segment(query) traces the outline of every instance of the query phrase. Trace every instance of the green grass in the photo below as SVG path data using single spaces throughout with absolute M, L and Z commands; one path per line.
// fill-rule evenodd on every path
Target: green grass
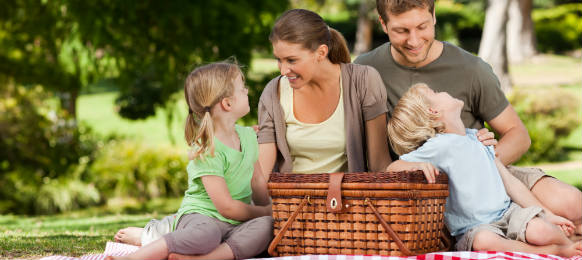
M 580 168 L 574 169 L 560 170 L 556 170 L 546 171 L 547 174 L 557 178 L 558 179 L 564 182 L 574 186 L 581 190 L 582 190 L 582 161 L 580 164 Z
M 148 214 L 141 215 L 112 215 L 106 216 L 72 217 L 67 215 L 44 217 L 0 216 L 0 258 L 25 258 L 33 256 L 59 255 L 74 256 L 102 253 L 107 241 L 112 241 L 112 237 L 118 229 L 129 226 L 143 226 L 153 217 L 161 217 Z
M 172 136 L 176 146 L 186 147 L 184 139 L 184 124 L 187 111 L 185 102 L 182 100 L 178 102 L 177 107 L 174 112 L 174 119 L 169 130 L 167 127 L 167 121 L 164 109 L 158 108 L 155 116 L 142 120 L 130 120 L 121 118 L 115 110 L 115 106 L 114 101 L 116 97 L 117 93 L 113 92 L 90 94 L 80 96 L 78 103 L 78 119 L 87 124 L 97 133 L 103 136 L 115 134 L 139 140 L 150 143 L 156 143 L 171 144 Z
M 94 208 L 52 216 L 39 216 L 35 217 L 8 215 L 0 215 L 0 259 L 27 258 L 36 258 L 40 256 L 56 255 L 77 256 L 103 253 L 106 243 L 113 240 L 113 236 L 119 229 L 130 226 L 143 227 L 150 219 L 155 218 L 159 219 L 168 214 L 175 213 L 182 199 L 172 198 L 174 199 L 158 199 L 145 203 L 145 207 L 135 206 L 143 212 L 154 212 L 150 213 L 127 214 L 123 213 L 111 213 L 117 211 L 128 211 L 128 209 L 110 208 L 106 207 Z

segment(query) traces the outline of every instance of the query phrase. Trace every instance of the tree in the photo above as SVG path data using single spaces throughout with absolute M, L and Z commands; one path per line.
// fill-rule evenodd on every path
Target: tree
M 507 25 L 507 44 L 508 58 L 510 63 L 520 63 L 536 54 L 536 43 L 534 27 L 531 13 L 533 4 L 533 0 L 512 0 L 509 5 L 508 14 L 509 19 Z
M 492 66 L 494 72 L 498 77 L 503 91 L 508 93 L 511 89 L 511 81 L 508 68 L 506 37 L 506 23 L 508 19 L 508 13 L 509 1 L 505 0 L 488 0 L 489 5 L 487 6 L 485 22 L 478 55 L 486 61 Z
M 66 3 L 62 1 L 45 1 L 24 0 L 4 2 L 0 17 L 0 34 L 9 37 L 0 37 L 0 73 L 22 84 L 40 84 L 56 92 L 60 98 L 62 107 L 70 117 L 75 118 L 76 112 L 76 99 L 82 85 L 86 83 L 92 71 L 89 65 L 91 54 L 79 41 L 78 27 L 68 11 Z
M 492 66 L 495 73 L 499 79 L 503 91 L 507 93 L 511 91 L 512 87 L 511 79 L 509 73 L 508 63 L 517 63 L 531 57 L 535 54 L 535 33 L 533 29 L 533 24 L 531 16 L 532 4 L 532 0 L 489 0 L 486 15 L 479 51 L 479 55 Z
M 358 19 L 356 35 L 356 39 L 353 53 L 357 56 L 370 50 L 372 46 L 372 36 L 373 32 L 374 20 L 376 13 L 375 2 L 372 0 L 361 0 L 359 6 L 358 15 Z
M 15 79 L 16 83 L 41 84 L 58 92 L 64 106 L 74 118 L 76 99 L 83 86 L 104 79 L 113 79 L 120 91 L 117 103 L 120 115 L 132 119 L 139 119 L 155 114 L 155 106 L 164 106 L 172 94 L 177 91 L 188 72 L 197 65 L 236 56 L 240 63 L 249 65 L 253 49 L 268 46 L 268 32 L 277 15 L 287 8 L 287 0 L 264 1 L 256 0 L 208 1 L 194 1 L 178 0 L 161 2 L 132 0 L 124 1 L 106 0 L 102 1 L 94 0 L 83 1 L 65 0 L 50 1 L 24 0 L 5 4 L 0 12 L 0 35 L 10 35 L 10 37 L 0 37 L 0 73 Z
M 133 119 L 143 118 L 155 114 L 155 106 L 164 106 L 171 95 L 181 88 L 182 82 L 192 68 L 201 64 L 225 59 L 233 55 L 244 65 L 250 64 L 251 52 L 256 48 L 268 46 L 268 34 L 277 14 L 283 11 L 287 5 L 284 0 L 270 1 L 251 0 L 221 1 L 197 1 L 177 0 L 169 2 L 118 1 L 114 0 L 104 1 L 95 0 L 72 2 L 85 40 L 100 48 L 104 49 L 107 56 L 112 57 L 116 60 L 119 73 L 116 78 L 121 94 L 117 100 L 121 116 Z

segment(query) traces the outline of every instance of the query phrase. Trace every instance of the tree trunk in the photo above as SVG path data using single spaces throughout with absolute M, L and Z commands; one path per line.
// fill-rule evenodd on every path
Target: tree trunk
M 532 0 L 511 0 L 508 11 L 509 19 L 507 26 L 507 39 L 508 57 L 510 63 L 520 63 L 527 59 L 532 57 L 536 52 L 534 27 L 531 14 L 533 5 Z
M 511 92 L 511 81 L 508 69 L 507 49 L 506 40 L 506 23 L 508 19 L 508 13 L 509 1 L 505 0 L 489 0 L 486 15 L 479 51 L 479 56 L 491 65 L 500 82 L 502 90 L 506 93 Z
M 374 2 L 370 0 L 361 0 L 358 13 L 358 20 L 356 36 L 356 40 L 353 51 L 356 56 L 366 52 L 370 50 L 372 46 L 372 39 L 373 21 L 371 17 L 370 12 L 374 10 Z
M 76 89 L 75 89 L 65 92 L 61 92 L 59 96 L 61 105 L 61 108 L 66 111 L 68 116 L 73 119 L 76 120 L 76 103 L 78 96 L 78 92 L 80 92 Z

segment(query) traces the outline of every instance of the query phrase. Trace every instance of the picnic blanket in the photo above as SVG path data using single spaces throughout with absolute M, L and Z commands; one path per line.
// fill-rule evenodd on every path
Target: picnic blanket
M 279 260 L 465 260 L 476 259 L 480 260 L 491 259 L 520 260 L 545 259 L 560 260 L 582 260 L 582 256 L 578 256 L 570 258 L 564 258 L 552 255 L 522 253 L 518 252 L 477 252 L 461 251 L 459 252 L 440 252 L 408 257 L 380 256 L 358 255 L 312 255 L 292 256 L 269 258 Z M 103 260 L 107 256 L 120 256 L 129 254 L 137 250 L 140 247 L 119 243 L 111 242 L 107 242 L 104 253 L 100 254 L 87 255 L 79 257 L 55 256 L 44 257 L 40 260 Z

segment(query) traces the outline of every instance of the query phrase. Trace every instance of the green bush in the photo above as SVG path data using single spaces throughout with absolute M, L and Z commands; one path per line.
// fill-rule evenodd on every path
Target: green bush
M 575 3 L 571 4 L 566 4 L 547 9 L 537 9 L 533 11 L 533 18 L 535 25 L 535 30 L 537 41 L 538 51 L 546 53 L 551 52 L 557 53 L 577 49 L 582 47 L 582 3 Z
M 0 196 L 0 214 L 9 212 L 18 214 L 49 213 L 68 210 L 94 204 L 99 201 L 99 197 L 95 189 L 82 181 L 86 174 L 85 167 L 91 159 L 97 143 L 89 128 L 77 124 L 75 120 L 67 117 L 50 101 L 55 99 L 40 86 L 27 87 L 15 85 L 7 82 L 0 89 L 0 148 Z
M 90 175 L 90 183 L 94 183 L 105 201 L 112 201 L 131 198 L 142 202 L 150 199 L 162 197 L 177 197 L 182 196 L 188 184 L 186 171 L 187 159 L 186 152 L 170 146 L 154 146 L 129 140 L 110 141 L 99 151 L 95 160 L 89 169 Z
M 518 163 L 534 163 L 546 161 L 555 161 L 564 159 L 566 154 L 559 141 L 569 136 L 570 133 L 577 128 L 581 121 L 576 112 L 580 109 L 580 99 L 567 90 L 561 89 L 557 87 L 534 91 L 521 91 L 517 90 L 513 92 L 510 101 L 528 130 L 532 143 L 527 153 L 522 157 Z

